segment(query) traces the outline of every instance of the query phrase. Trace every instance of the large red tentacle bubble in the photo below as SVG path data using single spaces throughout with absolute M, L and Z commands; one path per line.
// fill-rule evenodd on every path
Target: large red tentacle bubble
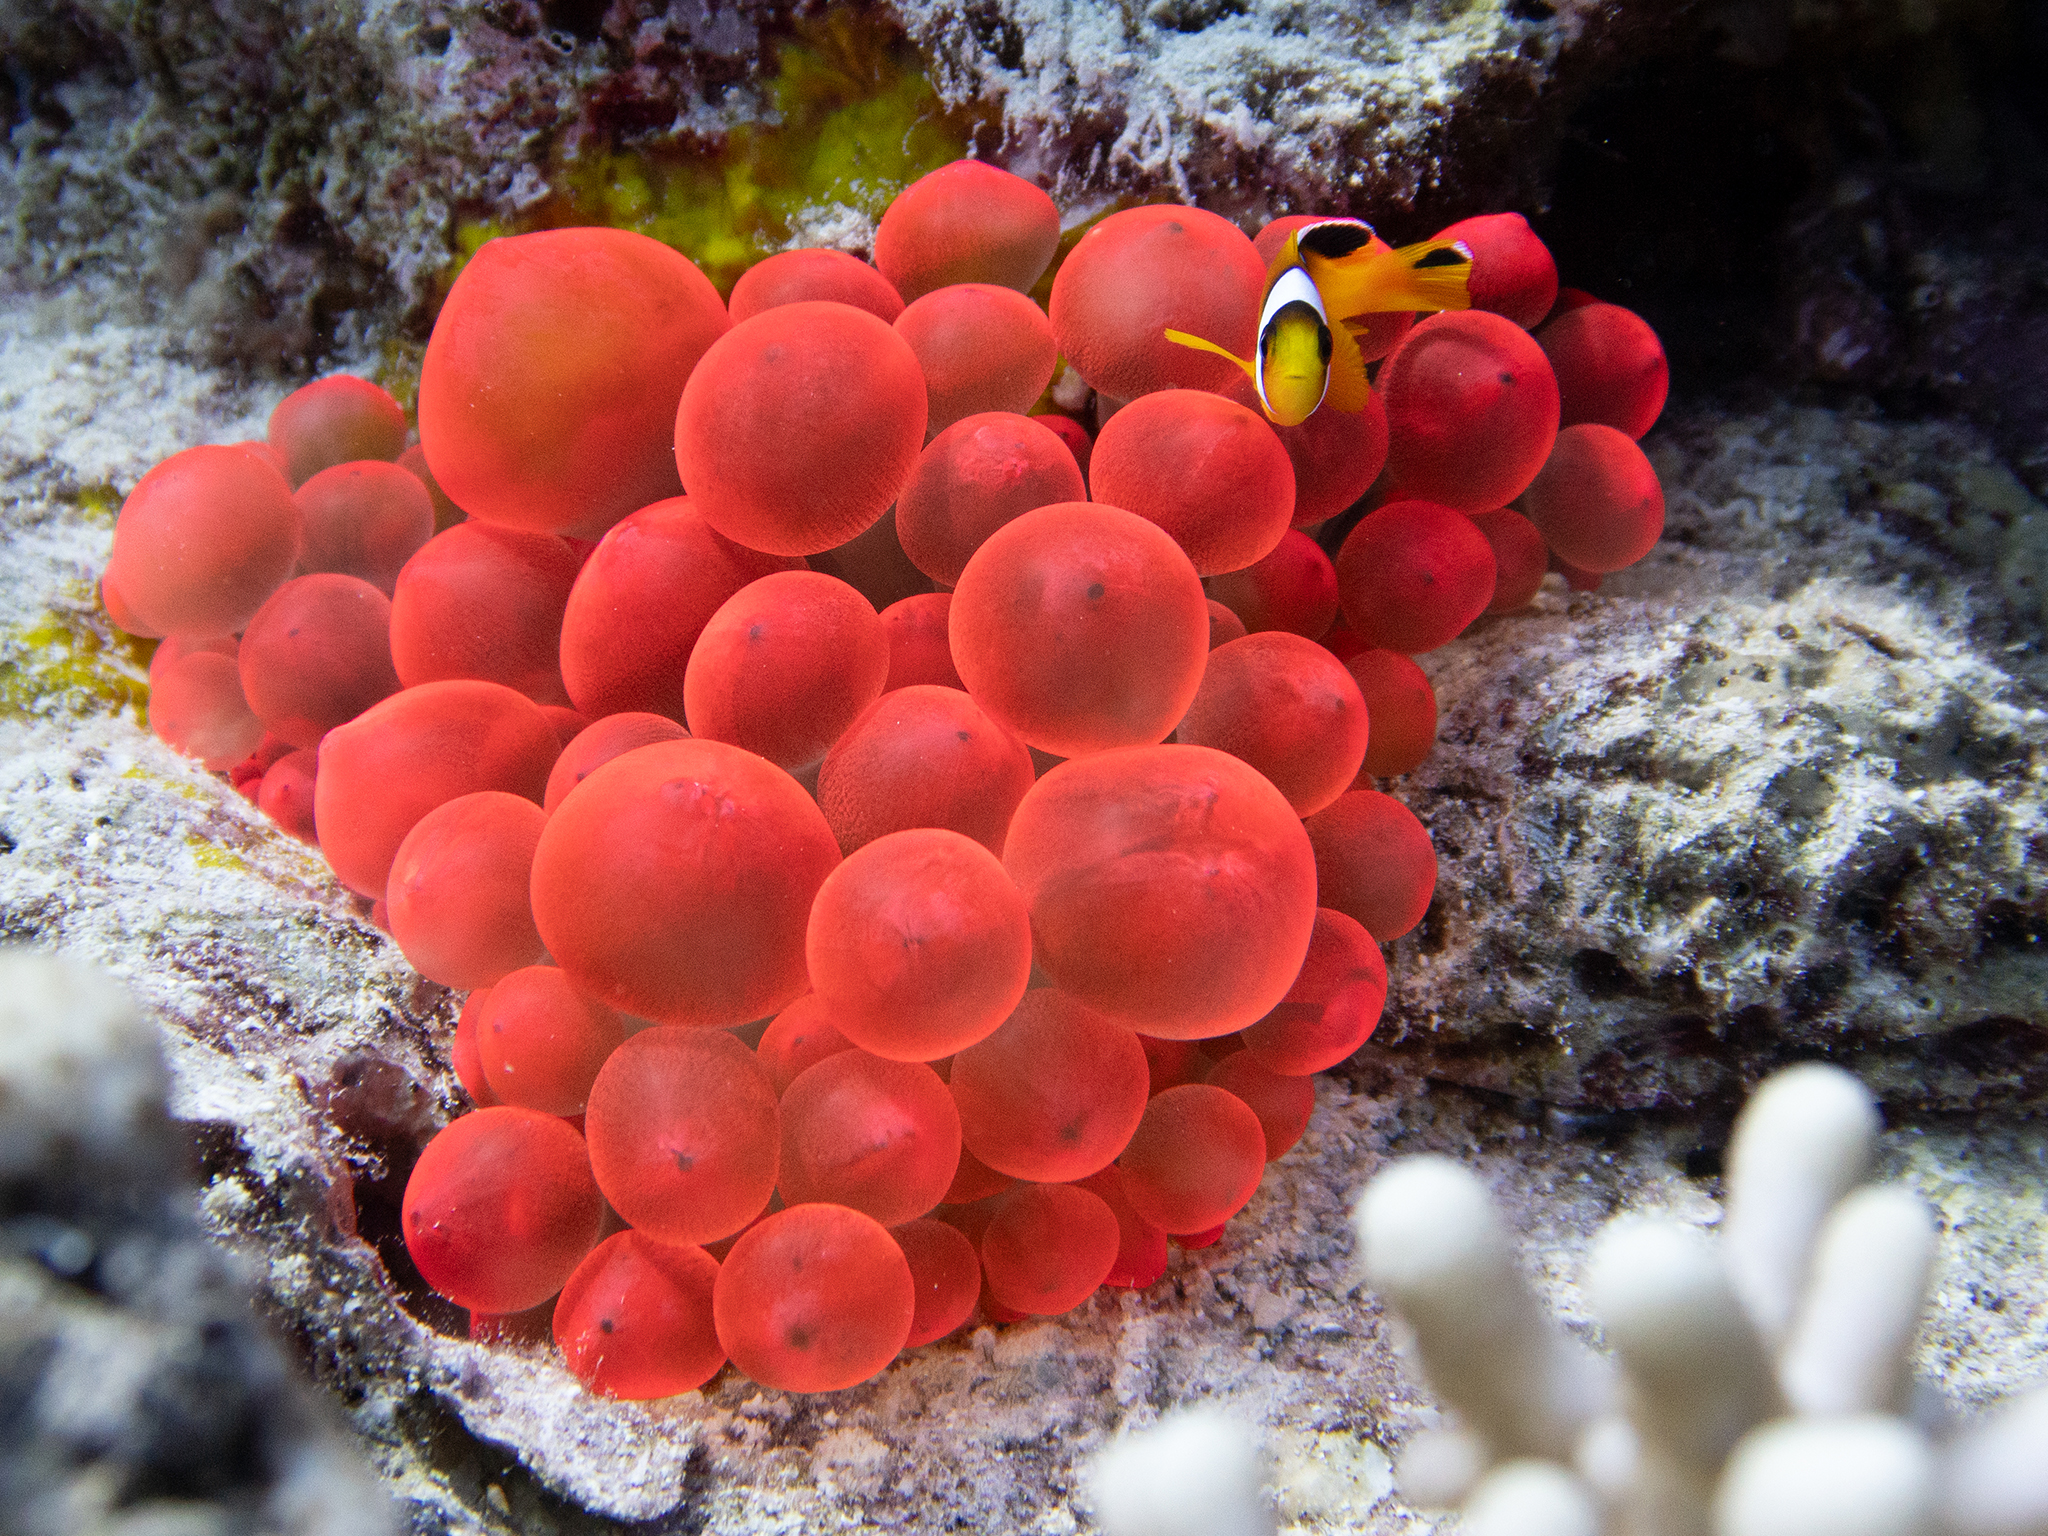
M 422 362 L 418 406 L 422 445 L 436 482 L 469 516 L 528 530 L 597 534 L 636 508 L 678 492 L 673 433 L 676 405 L 693 370 L 730 321 L 712 283 L 685 256 L 649 237 L 622 229 L 574 227 L 489 240 L 462 269 L 442 307 Z
M 982 161 L 960 160 L 938 168 L 902 190 L 885 211 L 875 235 L 875 264 L 907 302 L 943 286 L 968 282 L 997 284 L 1021 291 L 1029 290 L 1051 262 L 1061 234 L 1059 212 L 1048 195 L 1020 177 Z
M 1181 716 L 1199 684 L 1209 633 L 1207 601 L 1189 558 L 1163 529 L 1133 513 L 1099 503 L 1059 503 L 1027 512 L 990 535 L 963 570 L 948 617 L 954 663 L 978 705 L 1031 746 L 1065 756 L 1163 740 Z
M 1050 295 L 1050 316 L 1059 351 L 1094 389 L 1122 400 L 1167 387 L 1225 390 L 1242 372 L 1228 359 L 1173 343 L 1163 334 L 1169 328 L 1185 331 L 1249 359 L 1255 347 L 1259 300 L 1265 284 L 1265 267 L 1249 239 L 1227 220 L 1198 208 L 1152 205 L 1111 214 L 1086 232 L 1061 266 Z
M 1516 497 L 1540 469 L 1557 435 L 1560 408 L 1557 383 L 1543 350 L 1525 330 L 1499 315 L 1473 310 L 1434 315 L 1420 322 L 1387 360 L 1376 383 L 1387 409 L 1390 437 L 1386 476 L 1389 498 L 1425 498 L 1467 513 L 1491 512 Z
M 926 437 L 926 384 L 915 353 L 893 328 L 862 309 L 825 301 L 804 301 L 771 308 L 739 324 L 709 348 L 685 387 L 672 425 L 675 460 L 694 504 L 709 525 L 738 544 L 777 555 L 807 555 L 842 546 L 876 522 L 902 490 Z
M 667 1023 L 724 1026 L 764 1017 L 798 998 L 807 988 L 804 945 L 811 900 L 841 855 L 820 810 L 792 777 L 754 754 L 724 743 L 692 739 L 642 747 L 598 768 L 559 803 L 541 837 L 533 867 L 533 916 L 550 953 L 577 984 L 621 1010 Z
M 1048 772 L 1025 797 L 1012 821 L 1003 861 L 1029 902 L 1038 962 L 1062 989 L 1132 1028 L 1164 1038 L 1205 1038 L 1229 1033 L 1263 1016 L 1284 997 L 1306 954 L 1316 906 L 1315 857 L 1301 821 L 1278 790 L 1246 762 L 1206 747 L 1176 745 L 1126 749 L 1072 760 Z
M 157 464 L 136 484 L 121 507 L 106 575 L 126 611 L 160 635 L 188 632 L 211 635 L 238 633 L 268 598 L 292 573 L 302 549 L 303 517 L 273 461 L 254 448 L 205 446 L 184 450 Z
M 1289 529 L 1297 495 L 1292 462 L 1274 431 L 1258 413 L 1221 396 L 1201 390 L 1169 389 L 1142 396 L 1111 418 L 1097 438 L 1091 461 L 1090 482 L 1093 498 L 1143 516 L 1171 533 L 1201 575 L 1241 570 L 1268 555 Z

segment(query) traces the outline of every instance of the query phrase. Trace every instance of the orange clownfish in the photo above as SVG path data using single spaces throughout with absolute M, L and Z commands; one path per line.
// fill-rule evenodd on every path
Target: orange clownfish
M 1288 236 L 1270 267 L 1259 319 L 1256 355 L 1249 361 L 1210 341 L 1170 328 L 1164 332 L 1169 341 L 1229 358 L 1250 376 L 1268 419 L 1282 426 L 1298 425 L 1324 403 L 1344 413 L 1363 410 L 1370 390 L 1352 327 L 1373 313 L 1467 309 L 1471 252 L 1463 242 L 1434 240 L 1390 250 L 1377 244 L 1372 228 L 1357 220 L 1335 219 L 1305 225 Z

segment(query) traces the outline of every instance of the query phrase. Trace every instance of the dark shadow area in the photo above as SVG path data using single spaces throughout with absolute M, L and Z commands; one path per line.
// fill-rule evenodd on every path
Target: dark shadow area
M 1579 106 L 1561 139 L 1549 207 L 1532 221 L 1553 250 L 1566 283 L 1639 310 L 1662 334 L 1671 357 L 1674 397 L 1737 400 L 1789 389 L 1828 405 L 1863 397 L 1891 415 L 1963 414 L 1985 428 L 2038 494 L 2048 487 L 2048 91 L 2048 8 L 2022 0 L 1979 0 L 1911 18 L 1902 13 L 1802 26 L 1787 5 L 1727 3 L 1711 10 L 1704 46 L 1639 62 Z

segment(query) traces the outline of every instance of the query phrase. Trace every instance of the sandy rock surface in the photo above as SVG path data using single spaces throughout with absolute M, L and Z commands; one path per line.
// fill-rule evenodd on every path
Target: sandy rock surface
M 1440 748 L 1401 792 L 1432 830 L 1444 866 L 1439 898 L 1418 934 L 1397 945 L 1400 1033 L 1383 1031 L 1376 1045 L 1457 1081 L 1593 1111 L 1677 1107 L 1728 1113 L 1767 1067 L 1827 1051 L 1895 1106 L 1959 1111 L 2038 1103 L 2048 1084 L 2043 795 L 2048 718 L 2034 646 L 2048 513 L 1973 433 L 1937 424 L 1893 424 L 1787 405 L 1757 414 L 1683 416 L 1658 428 L 1651 444 L 1673 513 L 1663 543 L 1591 598 L 1554 595 L 1427 658 L 1444 714 Z

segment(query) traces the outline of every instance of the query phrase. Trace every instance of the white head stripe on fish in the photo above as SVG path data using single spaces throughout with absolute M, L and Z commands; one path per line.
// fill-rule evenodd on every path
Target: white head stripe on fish
M 1291 302 L 1307 303 L 1326 326 L 1329 322 L 1324 302 L 1314 282 L 1303 267 L 1293 265 L 1278 276 L 1269 289 L 1259 318 L 1258 331 L 1262 344 L 1267 329 L 1279 311 Z

